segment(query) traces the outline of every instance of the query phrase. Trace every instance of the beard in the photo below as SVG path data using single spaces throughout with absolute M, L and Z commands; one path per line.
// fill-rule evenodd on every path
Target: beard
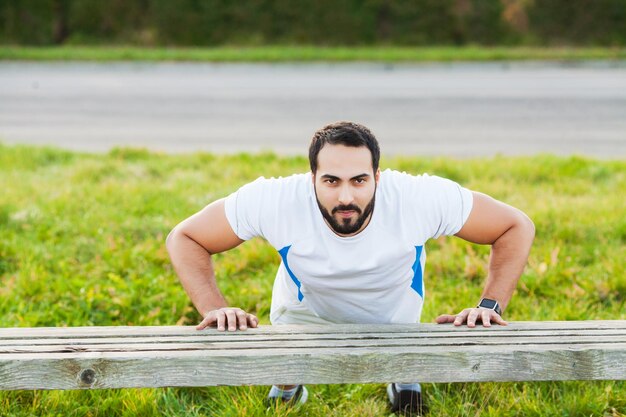
M 354 204 L 344 205 L 340 205 L 333 208 L 331 213 L 324 207 L 316 196 L 316 200 L 319 208 L 324 218 L 333 230 L 335 233 L 342 235 L 350 235 L 355 233 L 360 230 L 363 225 L 372 213 L 375 205 L 375 192 L 370 201 L 363 210 Z M 355 211 L 358 215 L 354 222 L 349 218 L 341 219 L 341 221 L 337 220 L 333 215 L 338 211 L 350 211 Z

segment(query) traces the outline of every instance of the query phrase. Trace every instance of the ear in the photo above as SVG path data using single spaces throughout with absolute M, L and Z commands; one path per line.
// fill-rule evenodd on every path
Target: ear
M 380 177 L 380 168 L 378 168 L 375 174 L 375 181 L 377 185 L 378 185 Z

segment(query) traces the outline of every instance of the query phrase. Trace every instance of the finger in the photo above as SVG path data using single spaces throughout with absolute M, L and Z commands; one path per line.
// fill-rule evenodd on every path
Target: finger
M 491 327 L 491 316 L 493 311 L 482 311 L 481 314 L 481 320 L 484 327 Z
M 247 328 L 247 314 L 242 310 L 237 310 L 236 313 L 237 321 L 239 325 L 239 329 L 242 330 L 246 330 Z
M 470 313 L 470 309 L 466 309 L 457 315 L 454 321 L 454 325 L 457 326 L 459 326 L 466 322 Z
M 216 310 L 215 313 L 216 320 L 217 324 L 217 330 L 219 331 L 223 331 L 225 330 L 226 318 L 224 311 L 220 310 Z
M 478 314 L 477 310 L 473 309 L 468 313 L 467 320 L 467 326 L 471 328 L 474 328 L 476 324 L 476 319 L 477 321 Z
M 508 326 L 508 322 L 506 322 L 501 316 L 496 313 L 494 313 L 496 314 L 492 317 L 494 322 L 500 325 L 506 326 L 507 324 Z
M 251 314 L 247 314 L 247 318 L 248 324 L 250 327 L 255 328 L 258 326 L 258 319 L 255 315 Z
M 455 321 L 456 317 L 455 315 L 441 315 L 436 318 L 436 322 L 439 324 L 451 323 Z
M 225 311 L 227 325 L 228 327 L 228 331 L 236 331 L 237 327 L 237 321 L 235 312 L 233 309 L 229 309 Z
M 206 316 L 196 327 L 196 330 L 202 330 L 211 325 L 214 320 L 214 317 L 210 316 Z

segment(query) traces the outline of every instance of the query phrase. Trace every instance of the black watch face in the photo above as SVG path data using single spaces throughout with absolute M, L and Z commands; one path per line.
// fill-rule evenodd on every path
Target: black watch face
M 480 304 L 480 307 L 482 307 L 490 309 L 494 309 L 497 304 L 498 303 L 494 300 L 487 299 L 483 299 Z

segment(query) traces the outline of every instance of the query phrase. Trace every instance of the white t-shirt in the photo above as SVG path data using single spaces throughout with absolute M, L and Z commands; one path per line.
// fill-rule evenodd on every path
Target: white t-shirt
M 242 187 L 225 200 L 226 217 L 235 233 L 244 241 L 259 235 L 264 238 L 279 252 L 282 259 L 274 283 L 270 319 L 273 323 L 286 309 L 303 307 L 324 320 L 336 323 L 413 323 L 419 321 L 424 297 L 423 273 L 425 264 L 424 244 L 428 239 L 457 233 L 468 218 L 473 201 L 471 192 L 452 181 L 440 177 L 425 175 L 416 176 L 386 169 L 380 175 L 372 217 L 366 228 L 354 236 L 342 237 L 335 234 L 325 222 L 316 201 L 311 173 L 268 179 L 262 177 Z

